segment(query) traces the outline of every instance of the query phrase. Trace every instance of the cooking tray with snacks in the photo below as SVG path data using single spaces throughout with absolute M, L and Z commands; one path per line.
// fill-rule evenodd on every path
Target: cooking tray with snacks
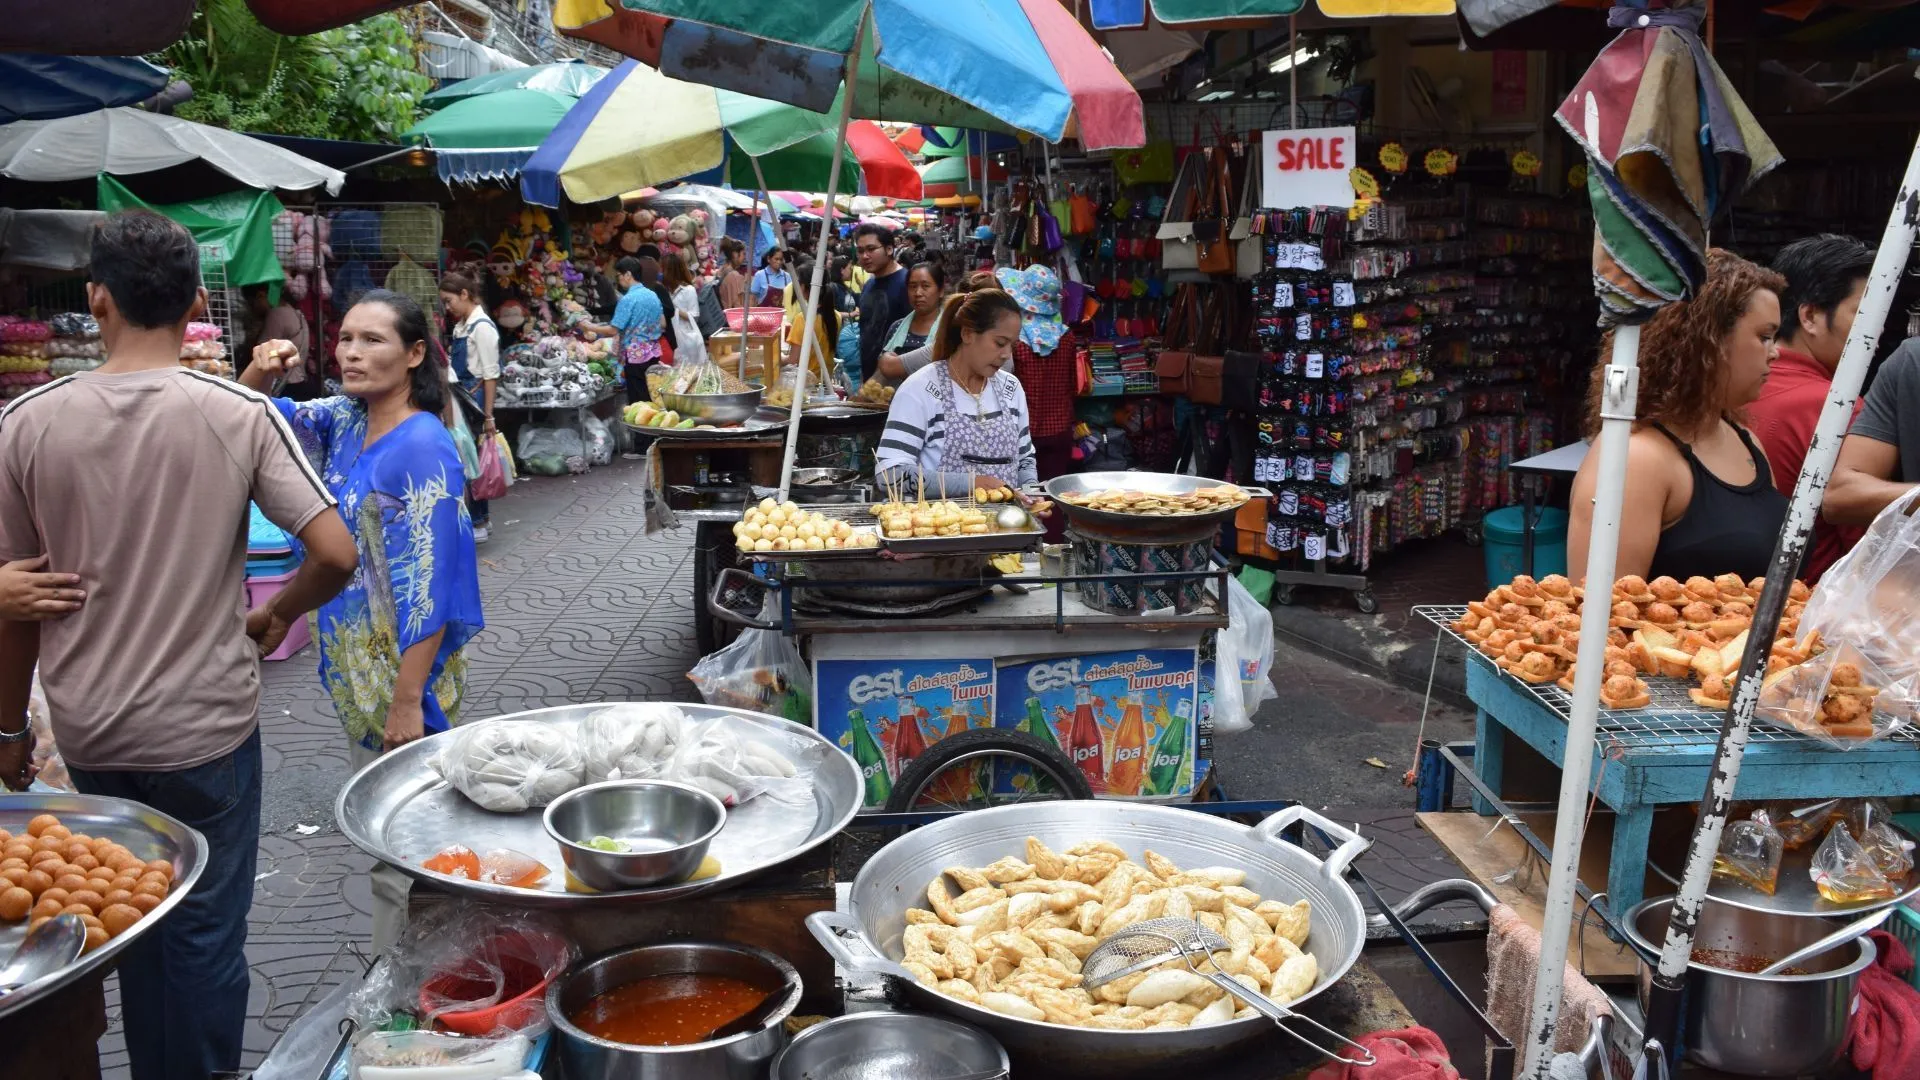
M 530 907 L 557 907 L 661 902 L 726 888 L 828 842 L 849 824 L 862 805 L 863 779 L 853 759 L 813 730 L 763 713 L 703 704 L 671 703 L 691 721 L 726 720 L 731 733 L 778 752 L 794 765 L 796 778 L 805 782 L 812 805 L 803 837 L 793 825 L 793 808 L 764 796 L 749 799 L 729 809 L 726 823 L 710 843 L 708 855 L 720 864 L 716 875 L 668 885 L 615 892 L 569 891 L 558 845 L 542 824 L 543 807 L 502 814 L 482 808 L 442 779 L 431 763 L 447 736 L 432 736 L 383 755 L 349 779 L 336 801 L 336 819 L 342 832 L 361 849 L 442 892 Z M 421 864 L 455 844 L 480 852 L 503 848 L 533 856 L 550 870 L 542 885 L 525 888 L 439 873 Z M 592 713 L 620 702 L 521 711 L 478 723 L 544 722 L 573 733 Z M 794 841 L 771 849 L 765 836 L 795 836 Z
M 779 503 L 767 496 L 757 503 L 746 507 L 733 529 L 736 548 L 743 557 L 765 562 L 790 563 L 870 559 L 879 554 L 881 543 L 877 523 L 870 514 L 852 512 L 864 509 L 860 504 L 821 504 Z
M 771 437 L 780 433 L 784 427 L 784 421 L 765 415 L 766 409 L 735 425 L 723 426 L 697 426 L 689 428 L 641 426 L 623 422 L 623 426 L 636 435 L 677 440 L 740 440 Z
M 1044 489 L 1075 527 L 1091 533 L 1132 537 L 1203 533 L 1229 519 L 1252 497 L 1271 497 L 1269 490 L 1200 477 L 1151 472 L 1092 472 L 1059 476 L 1045 483 Z
M 866 510 L 879 524 L 882 545 L 898 555 L 992 554 L 1030 550 L 1045 537 L 1045 528 L 1036 518 L 1014 502 L 980 502 L 970 499 L 921 502 L 894 501 L 869 505 Z M 1010 528 L 1001 526 L 997 516 L 1016 509 L 1022 518 L 1018 525 Z M 934 535 L 918 535 L 931 529 Z
M 203 835 L 169 816 L 139 804 L 110 797 L 52 792 L 30 792 L 0 796 L 0 827 L 13 837 L 27 836 L 35 818 L 50 814 L 73 836 L 104 839 L 125 848 L 133 859 L 145 862 L 162 859 L 171 866 L 171 880 L 164 897 L 136 920 L 63 968 L 7 993 L 0 993 L 0 1017 L 35 1003 L 110 961 L 141 935 L 152 931 L 195 886 L 207 866 L 209 851 Z M 30 921 L 0 922 L 0 963 L 5 963 L 24 938 Z M 0 842 L 0 852 L 9 845 Z

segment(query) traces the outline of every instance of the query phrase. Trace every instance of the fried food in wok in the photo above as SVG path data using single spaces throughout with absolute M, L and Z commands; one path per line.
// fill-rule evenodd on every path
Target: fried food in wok
M 1175 516 L 1204 513 L 1240 506 L 1250 498 L 1246 492 L 1233 485 L 1223 485 L 1215 487 L 1200 488 L 1188 493 L 1179 495 L 1117 488 L 1095 491 L 1079 491 L 1062 493 L 1059 499 L 1072 505 L 1109 512 L 1145 516 Z
M 1176 959 L 1087 991 L 1081 988 L 1081 964 L 1101 941 L 1135 923 L 1168 916 L 1192 919 L 1227 939 L 1231 948 L 1212 955 L 1221 972 L 1284 1005 L 1311 991 L 1318 979 L 1318 962 L 1304 950 L 1312 914 L 1308 900 L 1288 904 L 1266 899 L 1244 887 L 1246 872 L 1228 867 L 1182 868 L 1150 849 L 1137 862 L 1114 843 L 1093 840 L 1059 853 L 1029 836 L 1023 858 L 1008 856 L 982 868 L 949 867 L 927 887 L 928 907 L 907 910 L 901 964 L 928 988 L 1010 1016 L 1077 1027 L 1139 1031 L 1184 1028 L 1259 1015 Z

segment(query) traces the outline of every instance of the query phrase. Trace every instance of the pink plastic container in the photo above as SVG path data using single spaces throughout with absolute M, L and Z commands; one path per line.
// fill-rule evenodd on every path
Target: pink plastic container
M 283 588 L 295 576 L 297 567 L 278 574 L 247 578 L 245 582 L 248 610 L 265 602 Z M 270 662 L 288 659 L 308 644 L 312 638 L 309 623 L 305 616 L 292 622 L 282 645 L 266 658 Z

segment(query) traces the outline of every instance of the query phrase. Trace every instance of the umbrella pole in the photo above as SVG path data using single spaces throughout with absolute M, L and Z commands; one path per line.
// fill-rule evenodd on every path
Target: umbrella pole
M 749 285 L 742 293 L 743 303 L 741 329 L 741 379 L 745 378 L 747 348 L 749 331 L 748 326 L 750 313 L 756 303 L 756 298 L 751 295 L 751 275 L 755 266 L 754 257 L 758 234 L 762 202 L 771 218 L 771 198 L 759 158 L 749 155 L 759 188 L 748 246 Z M 778 228 L 776 224 L 776 245 L 778 241 Z
M 845 84 L 835 150 L 830 169 L 825 211 L 819 236 L 804 318 L 794 398 L 791 404 L 779 486 L 779 502 L 787 501 L 797 450 L 797 440 L 803 412 L 809 371 L 815 344 L 815 333 L 835 214 L 837 209 L 836 196 L 847 143 L 847 134 L 857 79 L 858 63 L 866 22 L 862 19 L 846 60 Z
M 1544 1079 L 1552 1054 L 1575 902 L 1606 646 L 1605 621 L 1582 626 L 1555 827 L 1556 836 L 1544 913 L 1540 964 L 1524 1046 L 1525 1066 L 1522 1075 Z M 1602 427 L 1597 444 L 1598 470 L 1585 577 L 1589 616 L 1607 610 L 1615 577 L 1629 440 L 1637 408 L 1639 325 L 1615 327 L 1610 361 L 1605 373 L 1601 405 Z
M 1920 142 L 1916 145 L 1874 261 L 1852 330 L 1836 370 L 1800 474 L 1749 633 L 1749 639 L 1700 810 L 1679 893 L 1671 909 L 1668 931 L 1649 999 L 1647 1034 L 1667 1049 L 1677 1045 L 1683 977 L 1692 951 L 1695 931 L 1743 759 L 1768 660 L 1791 583 L 1797 573 L 1856 402 L 1917 234 L 1913 208 L 1920 195 Z

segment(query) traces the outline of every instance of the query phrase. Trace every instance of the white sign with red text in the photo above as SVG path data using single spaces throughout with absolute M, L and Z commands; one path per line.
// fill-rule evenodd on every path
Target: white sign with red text
M 1349 127 L 1267 131 L 1262 133 L 1262 206 L 1277 209 L 1319 206 L 1349 208 L 1356 202 L 1349 173 L 1358 164 L 1355 128 Z

